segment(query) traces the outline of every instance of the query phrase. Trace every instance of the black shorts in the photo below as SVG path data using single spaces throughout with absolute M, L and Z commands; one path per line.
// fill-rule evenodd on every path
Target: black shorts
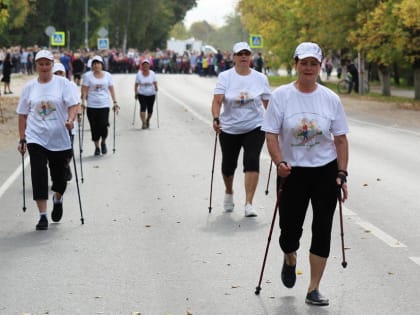
M 265 139 L 265 132 L 261 131 L 260 127 L 259 127 L 251 131 L 243 134 L 229 134 L 222 131 L 219 136 L 222 153 L 222 174 L 226 176 L 232 176 L 237 168 L 237 161 L 241 148 L 243 148 L 243 172 L 259 172 L 260 155 Z

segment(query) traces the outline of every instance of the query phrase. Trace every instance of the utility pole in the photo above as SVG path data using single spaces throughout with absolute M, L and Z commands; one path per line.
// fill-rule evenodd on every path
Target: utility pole
M 85 0 L 85 47 L 87 50 L 88 46 L 88 0 Z

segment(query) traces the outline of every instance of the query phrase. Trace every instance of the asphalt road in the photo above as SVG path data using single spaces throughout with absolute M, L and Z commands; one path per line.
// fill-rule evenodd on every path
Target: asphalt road
M 208 210 L 214 134 L 211 128 L 210 106 L 215 79 L 181 75 L 159 75 L 158 107 L 149 130 L 141 130 L 139 119 L 132 125 L 134 102 L 134 75 L 115 75 L 114 79 L 121 112 L 116 118 L 115 151 L 113 155 L 113 124 L 108 143 L 110 154 L 95 158 L 87 129 L 84 135 L 83 182 L 80 186 L 85 224 L 81 225 L 76 185 L 73 179 L 64 197 L 64 216 L 59 224 L 51 224 L 48 231 L 34 231 L 38 216 L 31 194 L 29 167 L 26 168 L 26 212 L 22 213 L 22 180 L 20 170 L 20 158 L 14 147 L 1 153 L 0 176 L 0 315 L 24 314 L 131 314 L 139 311 L 142 315 L 187 314 L 202 315 L 246 314 L 333 315 L 419 314 L 420 306 L 417 291 L 420 284 L 420 208 L 418 198 L 420 130 L 395 128 L 374 120 L 350 116 L 350 199 L 345 203 L 344 232 L 348 267 L 343 270 L 338 215 L 334 225 L 331 255 L 320 290 L 330 299 L 330 306 L 321 308 L 307 306 L 304 301 L 309 277 L 308 257 L 311 215 L 309 210 L 298 256 L 298 277 L 296 287 L 288 290 L 281 285 L 280 274 L 282 257 L 277 241 L 279 233 L 276 221 L 260 295 L 255 295 L 275 202 L 273 175 L 268 196 L 264 193 L 268 177 L 269 159 L 266 151 L 262 154 L 260 182 L 254 202 L 260 216 L 246 219 L 243 213 L 243 177 L 239 167 L 235 181 L 235 212 L 228 214 L 222 211 L 223 187 L 220 171 L 220 149 L 217 147 L 211 215 Z M 80 180 L 79 158 L 77 169 Z

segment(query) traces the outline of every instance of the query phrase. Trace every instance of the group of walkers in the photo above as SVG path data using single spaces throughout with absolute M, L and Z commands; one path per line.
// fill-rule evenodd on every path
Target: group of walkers
M 347 185 L 348 145 L 347 140 L 348 126 L 342 104 L 338 96 L 327 88 L 317 83 L 323 58 L 322 50 L 316 43 L 304 42 L 296 47 L 293 60 L 297 78 L 295 82 L 282 86 L 271 92 L 267 77 L 250 66 L 253 52 L 246 42 L 238 42 L 233 47 L 232 67 L 218 75 L 211 108 L 213 119 L 213 128 L 219 138 L 222 155 L 221 171 L 225 187 L 223 206 L 226 212 L 234 211 L 235 205 L 233 185 L 239 154 L 243 150 L 243 167 L 245 187 L 244 216 L 249 217 L 259 216 L 252 202 L 258 183 L 260 168 L 260 155 L 265 141 L 277 174 L 277 202 L 280 219 L 280 247 L 284 255 L 281 277 L 283 284 L 288 288 L 295 286 L 297 257 L 305 217 L 310 201 L 313 209 L 312 236 L 309 257 L 311 273 L 306 302 L 313 305 L 328 305 L 329 301 L 318 290 L 330 251 L 332 223 L 337 201 L 345 201 L 348 196 Z M 89 66 L 91 70 L 83 74 L 81 96 L 75 85 L 65 78 L 67 68 L 62 64 L 54 64 L 54 55 L 45 49 L 36 53 L 35 62 L 38 77 L 26 83 L 17 108 L 20 139 L 18 149 L 22 156 L 28 149 L 30 158 L 33 195 L 40 214 L 37 230 L 48 230 L 47 202 L 48 198 L 48 165 L 52 182 L 53 204 L 51 219 L 55 222 L 60 222 L 63 212 L 63 197 L 67 183 L 66 169 L 73 154 L 71 132 L 85 110 L 90 124 L 95 155 L 107 154 L 108 119 L 110 110 L 109 99 L 110 95 L 113 102 L 112 110 L 119 112 L 111 74 L 106 71 L 106 63 L 101 56 L 94 56 Z M 141 62 L 134 84 L 135 99 L 139 100 L 142 129 L 148 128 L 158 87 L 155 73 L 151 68 L 152 61 L 145 57 Z

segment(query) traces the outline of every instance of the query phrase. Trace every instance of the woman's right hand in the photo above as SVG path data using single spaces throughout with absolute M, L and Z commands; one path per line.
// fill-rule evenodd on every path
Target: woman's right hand
M 220 124 L 220 120 L 218 118 L 214 118 L 213 121 L 213 128 L 215 132 L 219 134 L 221 130 Z
M 23 156 L 26 152 L 26 141 L 23 141 L 21 140 L 18 145 L 17 149 Z

